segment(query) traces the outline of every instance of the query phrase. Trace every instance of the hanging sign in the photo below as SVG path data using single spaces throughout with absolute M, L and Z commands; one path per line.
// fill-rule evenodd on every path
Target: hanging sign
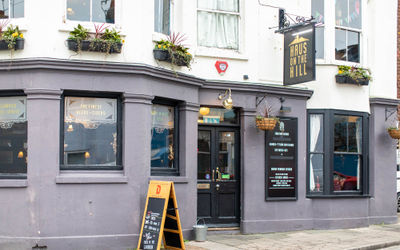
M 165 249 L 185 249 L 178 210 L 174 187 L 173 182 L 165 181 L 150 181 L 140 234 L 138 245 L 138 249 L 145 249 L 159 250 L 161 247 L 161 238 L 163 241 Z
M 296 178 L 297 168 L 297 161 L 296 157 L 297 147 L 297 118 L 280 118 L 279 125 L 275 127 L 275 129 L 266 133 L 266 200 L 296 199 L 297 195 L 296 188 L 297 176 Z
M 313 23 L 304 26 L 296 27 L 284 33 L 284 85 L 291 85 L 315 80 L 315 28 Z

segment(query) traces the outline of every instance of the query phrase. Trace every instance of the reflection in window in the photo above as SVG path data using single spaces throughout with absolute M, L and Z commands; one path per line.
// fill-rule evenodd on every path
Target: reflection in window
M 175 107 L 165 105 L 153 104 L 152 109 L 152 118 L 151 141 L 151 168 L 159 168 L 176 169 L 175 162 L 175 130 L 175 121 L 174 123 L 175 115 Z
M 239 49 L 239 0 L 233 0 L 219 1 L 215 0 L 198 0 L 198 44 L 201 46 L 222 48 L 231 49 Z
M 2 0 L 0 3 L 0 17 L 1 19 L 12 18 L 19 18 L 24 17 L 24 0 Z
M 82 97 L 65 97 L 64 124 L 64 165 L 73 168 L 77 166 L 89 169 L 102 168 L 115 168 L 117 165 L 118 138 L 117 133 L 117 99 Z
M 198 179 L 203 180 L 209 180 L 212 178 L 211 171 L 211 144 L 210 146 L 211 135 L 210 131 L 199 131 L 198 136 Z
M 335 115 L 334 120 L 334 162 L 333 181 L 334 191 L 351 190 L 360 190 L 360 185 L 362 142 L 362 117 L 353 116 Z
M 154 14 L 154 19 L 155 17 L 154 24 L 154 28 L 155 32 L 163 33 L 164 34 L 168 35 L 170 32 L 170 0 L 154 0 L 154 7 L 155 5 Z
M 80 21 L 94 22 L 107 23 L 114 23 L 115 9 L 115 0 L 67 0 L 67 17 L 69 20 Z
M 26 107 L 26 97 L 20 96 L 15 97 L 1 97 L 0 100 L 0 176 L 3 178 L 26 178 L 27 168 L 27 130 Z
M 335 59 L 340 60 L 355 62 L 360 62 L 360 34 L 362 26 L 361 24 L 362 20 L 361 9 L 361 0 L 337 0 L 335 6 L 335 17 L 336 29 L 335 36 L 336 34 L 335 43 Z
M 317 23 L 315 31 L 315 40 L 316 58 L 324 58 L 324 0 L 312 0 L 312 15 Z

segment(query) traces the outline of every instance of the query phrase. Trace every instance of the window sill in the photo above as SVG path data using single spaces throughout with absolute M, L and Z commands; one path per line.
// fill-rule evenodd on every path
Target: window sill
M 306 198 L 313 199 L 334 199 L 351 198 L 371 198 L 372 196 L 368 194 L 361 195 L 355 194 L 343 194 L 341 195 L 307 195 Z
M 74 30 L 75 27 L 79 24 L 81 24 L 84 28 L 88 29 L 90 33 L 95 33 L 93 22 L 83 21 L 75 21 L 67 20 L 61 24 L 58 29 L 59 31 L 64 32 L 68 32 L 68 33 Z M 120 26 L 116 24 L 109 23 L 105 24 L 106 28 L 108 25 L 108 29 L 113 29 L 113 28 L 120 32 L 120 35 L 123 37 L 127 36 L 126 35 L 122 30 Z M 103 23 L 96 23 L 97 25 L 101 25 Z
M 360 63 L 350 62 L 346 61 L 342 61 L 338 60 L 330 61 L 322 59 L 316 59 L 316 65 L 319 66 L 343 66 L 341 65 L 348 66 L 352 66 L 360 68 L 366 68 Z
M 244 53 L 242 53 L 236 50 L 224 49 L 213 48 L 205 47 L 198 47 L 195 53 L 195 56 L 200 57 L 206 57 L 228 59 L 233 59 L 246 61 L 248 60 L 248 56 Z
M 128 177 L 124 175 L 122 171 L 87 171 L 63 171 L 56 177 L 55 182 L 58 184 L 123 184 L 128 183 Z
M 16 179 L 12 179 L 4 180 L 6 179 L 1 179 L 0 182 L 0 188 L 16 188 L 27 187 L 28 185 L 28 181 L 26 179 L 20 180 Z
M 187 177 L 177 176 L 151 176 L 150 178 L 149 176 L 149 181 L 152 180 L 167 181 L 171 181 L 175 183 L 173 184 L 185 184 L 189 183 L 189 179 Z

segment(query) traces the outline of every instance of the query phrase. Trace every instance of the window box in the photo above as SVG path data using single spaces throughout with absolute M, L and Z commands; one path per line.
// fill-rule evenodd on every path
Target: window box
M 394 139 L 400 139 L 400 129 L 398 128 L 388 128 L 388 132 L 390 136 Z
M 17 38 L 16 43 L 13 49 L 16 50 L 20 50 L 24 49 L 24 39 L 18 39 Z M 9 46 L 9 42 L 5 40 L 0 40 L 0 50 L 6 50 L 10 49 Z
M 355 80 L 348 76 L 342 75 L 336 75 L 336 82 L 342 84 L 348 84 L 363 85 L 367 86 L 369 84 L 369 80 L 367 79 L 361 79 Z
M 80 43 L 76 40 L 68 39 L 67 41 L 68 49 L 76 52 L 81 51 L 103 52 L 108 53 L 121 53 L 122 45 L 122 43 L 112 43 L 103 41 L 99 41 L 83 40 Z
M 154 49 L 153 52 L 154 58 L 159 61 L 165 61 L 174 64 L 178 66 L 184 66 L 188 67 L 190 64 L 184 57 L 176 53 L 172 53 L 173 55 L 172 57 L 171 54 L 168 50 L 164 50 Z

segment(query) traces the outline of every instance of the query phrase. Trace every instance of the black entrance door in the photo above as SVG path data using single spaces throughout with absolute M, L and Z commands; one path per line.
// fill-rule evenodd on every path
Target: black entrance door
M 229 226 L 237 226 L 240 218 L 240 181 L 239 136 L 239 129 L 233 128 L 215 127 L 199 126 L 198 139 L 198 209 L 197 211 L 199 219 L 203 219 L 210 226 L 216 226 L 220 227 Z

